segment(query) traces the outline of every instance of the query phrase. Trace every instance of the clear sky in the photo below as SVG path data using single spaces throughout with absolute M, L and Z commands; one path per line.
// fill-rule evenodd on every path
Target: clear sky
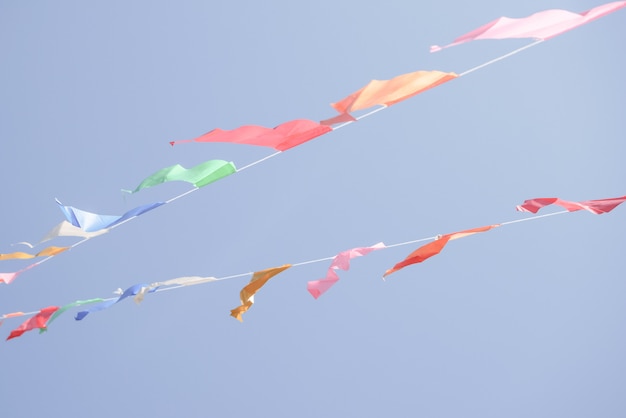
M 77 322 L 69 310 L 42 335 L 34 331 L 0 345 L 0 394 L 2 417 L 66 416 L 237 417 L 248 415 L 275 417 L 623 417 L 626 412 L 626 351 L 623 254 L 626 243 L 625 206 L 602 216 L 579 212 L 510 225 L 450 243 L 440 255 L 381 280 L 382 274 L 420 244 L 377 251 L 356 260 L 331 290 L 315 301 L 306 290 L 306 282 L 324 277 L 330 261 L 292 268 L 271 280 L 256 296 L 255 304 L 240 323 L 228 316 L 249 276 L 146 296 L 141 306 L 129 300 Z M 529 40 L 479 41 L 430 54 L 429 45 L 443 44 L 500 16 L 521 17 L 552 7 L 581 12 L 602 3 L 595 1 L 328 1 L 133 1 L 0 1 L 0 176 L 2 183 L 0 253 L 30 249 L 12 243 L 37 240 L 64 218 L 53 199 L 92 212 L 117 215 L 142 204 L 165 200 L 191 188 L 177 181 L 125 196 L 119 190 L 132 188 L 153 172 L 176 163 L 189 167 L 214 158 L 232 161 L 240 167 L 273 153 L 270 149 L 234 144 L 184 144 L 171 148 L 168 141 L 192 138 L 215 128 L 230 129 L 252 124 L 271 127 L 298 118 L 321 120 L 335 115 L 330 105 L 371 81 L 419 70 L 463 71 L 527 44 Z M 557 197 L 573 201 L 624 196 L 624 127 L 626 10 L 622 10 L 362 120 L 318 138 L 157 209 L 26 272 L 10 285 L 0 285 L 0 314 L 36 310 L 81 299 L 113 296 L 114 289 L 190 275 L 222 277 L 332 256 L 343 250 L 380 243 L 392 244 L 527 217 L 514 208 L 530 197 Z M 23 319 L 7 319 L 0 329 L 2 341 Z M 0 272 L 15 271 L 29 262 L 4 260 Z M 66 246 L 78 240 L 63 238 L 49 244 Z

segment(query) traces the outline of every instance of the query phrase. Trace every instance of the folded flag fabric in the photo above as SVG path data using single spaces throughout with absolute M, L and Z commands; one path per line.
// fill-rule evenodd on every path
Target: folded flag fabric
M 626 201 L 626 196 L 621 197 L 584 201 L 578 202 L 568 201 L 557 198 L 538 198 L 526 200 L 523 204 L 516 206 L 517 211 L 536 213 L 545 206 L 554 205 L 560 206 L 571 212 L 581 210 L 586 210 L 595 214 L 599 214 L 608 213 L 625 201 Z

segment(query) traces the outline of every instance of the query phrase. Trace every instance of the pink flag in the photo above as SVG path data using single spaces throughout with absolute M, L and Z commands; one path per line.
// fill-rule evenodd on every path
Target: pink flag
M 316 299 L 324 293 L 340 279 L 334 270 L 340 269 L 345 271 L 349 270 L 350 264 L 350 259 L 363 256 L 375 250 L 385 248 L 385 246 L 382 242 L 369 247 L 360 247 L 341 252 L 334 257 L 328 270 L 326 277 L 322 279 L 308 282 L 307 285 L 307 289 L 312 296 Z
M 17 328 L 12 331 L 7 339 L 8 340 L 21 336 L 24 332 L 29 331 L 36 328 L 45 328 L 47 322 L 50 318 L 53 313 L 59 309 L 60 307 L 52 306 L 43 309 L 38 313 L 24 322 Z
M 5 273 L 0 273 L 0 283 L 10 284 L 21 272 L 22 271 L 17 271 L 19 272 Z
M 8 273 L 0 273 L 0 283 L 11 284 L 19 275 L 28 270 L 38 265 L 38 263 L 33 263 L 24 268 L 21 269 L 16 272 Z
M 524 18 L 515 18 L 501 17 L 462 36 L 456 39 L 452 43 L 442 47 L 435 45 L 431 46 L 430 51 L 435 52 L 445 48 L 480 39 L 534 38 L 538 40 L 546 40 L 582 25 L 611 13 L 626 6 L 626 1 L 618 1 L 599 6 L 581 13 L 577 13 L 559 9 L 545 10 Z
M 595 214 L 608 213 L 626 200 L 626 196 L 621 197 L 575 202 L 562 200 L 558 198 L 539 198 L 527 200 L 521 205 L 516 206 L 517 211 L 536 213 L 542 208 L 549 205 L 557 205 L 562 207 L 571 212 L 581 210 L 586 210 Z
M 182 140 L 169 142 L 173 147 L 176 143 L 191 142 L 226 142 L 270 147 L 280 151 L 284 151 L 331 131 L 332 128 L 310 120 L 299 119 L 287 122 L 272 128 L 252 125 L 244 126 L 231 130 L 224 130 L 217 128 L 201 136 L 191 140 Z

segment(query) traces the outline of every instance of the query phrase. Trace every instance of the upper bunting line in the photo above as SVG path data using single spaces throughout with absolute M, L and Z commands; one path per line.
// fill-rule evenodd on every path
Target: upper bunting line
M 268 269 L 261 271 L 236 274 L 219 278 L 211 277 L 186 277 L 149 284 L 136 284 L 123 291 L 119 288 L 116 292 L 121 296 L 104 299 L 98 298 L 72 302 L 60 308 L 56 307 L 45 308 L 40 311 L 22 312 L 14 312 L 0 316 L 0 324 L 6 319 L 37 315 L 44 312 L 47 319 L 51 313 L 51 309 L 60 311 L 52 316 L 52 320 L 62 312 L 73 307 L 100 302 L 90 310 L 80 312 L 76 315 L 75 320 L 81 320 L 89 313 L 107 308 L 128 297 L 133 296 L 137 304 L 143 301 L 144 295 L 148 293 L 158 293 L 204 283 L 229 280 L 249 276 L 253 276 L 252 282 L 241 291 L 243 295 L 245 288 L 255 283 L 255 277 L 260 273 L 264 274 L 263 283 L 257 285 L 253 292 L 248 296 L 247 304 L 232 310 L 230 315 L 241 321 L 241 315 L 250 308 L 253 302 L 254 293 L 273 276 L 291 267 L 297 267 L 337 259 L 338 256 L 320 258 Z M 536 220 L 581 210 L 586 210 L 595 214 L 607 213 L 626 201 L 626 196 L 622 197 L 579 202 L 566 201 L 556 198 L 544 198 L 527 200 L 521 205 L 517 206 L 517 211 L 535 213 L 545 206 L 552 205 L 558 205 L 567 209 L 561 211 L 498 223 L 486 227 L 476 228 L 444 235 L 440 235 L 387 245 L 380 243 L 372 247 L 364 247 L 371 249 L 385 249 L 404 246 L 427 241 L 431 242 L 417 249 L 413 254 L 441 241 L 441 247 L 445 246 L 448 240 L 459 238 L 498 227 Z M 46 330 L 50 321 L 31 321 L 33 326 L 27 330 L 37 328 L 42 332 Z M 439 250 L 429 254 L 416 261 L 411 261 L 407 265 L 421 262 L 433 255 L 439 254 Z M 309 287 L 310 292 L 315 299 L 326 290 L 318 294 L 313 293 Z M 345 270 L 349 269 L 350 265 L 334 267 Z M 8 339 L 21 335 L 22 329 L 17 335 L 11 334 Z M 391 274 L 389 268 L 383 277 Z M 393 268 L 398 270 L 399 263 Z
M 130 216 L 108 227 L 96 232 L 101 232 L 86 236 L 81 240 L 67 247 L 68 250 L 75 248 L 85 243 L 91 239 L 104 233 L 119 227 L 124 224 L 136 218 L 146 212 L 141 212 L 135 215 Z M 50 255 L 13 273 L 0 273 L 0 283 L 10 283 L 19 275 L 52 259 L 56 255 Z M 388 105 L 383 105 L 363 114 L 341 123 L 336 126 L 329 129 L 326 133 L 334 131 L 370 116 L 389 107 Z M 509 53 L 463 72 L 460 76 L 471 73 L 477 69 L 486 67 L 486 66 L 513 55 L 538 43 L 536 42 L 523 48 L 519 48 Z M 285 150 L 279 150 L 271 154 L 248 164 L 240 168 L 234 168 L 233 174 L 244 171 L 279 155 Z M 195 186 L 195 187 L 171 198 L 165 201 L 154 204 L 154 208 L 168 204 L 184 197 L 200 189 L 203 186 Z M 122 190 L 126 192 L 134 192 L 139 190 L 143 186 L 139 185 L 134 191 Z M 1 280 L 2 275 L 6 276 L 11 275 L 11 279 Z M 173 166 L 178 169 L 181 166 Z M 210 161 L 202 164 L 211 163 Z
M 202 179 L 196 181 L 184 180 L 194 183 L 195 188 L 174 197 L 163 203 L 170 203 L 197 190 L 201 187 L 226 175 L 241 171 L 273 158 L 284 151 L 316 137 L 340 128 L 371 115 L 392 105 L 458 77 L 462 77 L 538 44 L 555 36 L 613 12 L 626 6 L 626 1 L 619 1 L 599 6 L 582 13 L 574 13 L 562 10 L 549 10 L 537 13 L 526 18 L 514 19 L 503 17 L 456 39 L 453 43 L 444 47 L 479 39 L 536 38 L 534 42 L 458 74 L 420 71 L 403 75 L 384 81 L 374 80 L 360 90 L 331 105 L 341 114 L 313 127 L 304 125 L 311 121 L 295 121 L 296 131 L 288 140 L 275 142 L 272 146 L 279 151 L 247 165 L 237 170 L 232 163 L 220 162 L 230 166 L 230 172 L 218 178 L 210 180 Z M 162 170 L 154 174 L 162 174 L 163 178 L 153 179 L 153 175 L 142 182 L 133 192 L 167 181 L 183 179 L 178 177 L 179 173 L 187 174 L 197 168 L 187 169 L 177 165 Z M 18 275 L 51 259 L 53 254 L 14 273 L 0 273 L 0 282 L 9 283 Z M 356 118 L 352 116 L 349 111 L 364 109 L 377 104 L 382 106 L 368 113 Z M 102 233 L 107 232 L 137 217 L 144 212 L 140 212 L 104 229 Z M 204 135 L 228 136 L 230 132 L 217 129 Z M 86 242 L 96 235 L 91 235 L 63 250 L 72 249 Z M 410 86 L 396 86 L 400 80 L 409 82 Z M 432 46 L 430 52 L 439 51 L 442 47 Z M 211 165 L 219 161 L 208 161 L 200 165 Z M 288 125 L 288 129 L 294 128 L 290 122 L 277 127 Z M 239 142 L 259 145 L 245 140 Z M 330 124 L 342 123 L 332 128 Z M 422 83 L 420 77 L 428 80 Z M 299 128 L 305 129 L 304 132 L 296 130 Z M 383 100 L 382 104 L 376 100 Z
M 497 62 L 538 44 L 543 41 L 537 41 L 532 43 L 474 67 L 459 74 L 459 77 L 469 74 L 477 70 Z M 330 129 L 328 133 L 340 129 L 357 121 L 361 120 L 387 108 L 386 104 L 381 106 L 361 115 L 346 121 Z M 0 280 L 0 282 L 10 283 L 19 275 L 52 259 L 56 255 L 50 255 L 21 269 L 14 273 L 2 273 L 5 275 L 12 274 L 11 280 Z M 235 169 L 234 173 L 241 172 L 275 157 L 284 152 L 280 150 L 248 164 L 240 168 Z M 173 202 L 186 196 L 202 188 L 197 186 L 160 203 L 163 205 Z M 129 217 L 103 230 L 103 233 L 114 229 L 138 217 L 141 213 Z M 67 247 L 68 250 L 75 248 L 85 243 L 97 235 L 88 236 L 77 242 Z

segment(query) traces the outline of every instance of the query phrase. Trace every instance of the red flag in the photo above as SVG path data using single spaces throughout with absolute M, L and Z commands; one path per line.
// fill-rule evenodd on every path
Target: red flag
M 405 267 L 416 263 L 420 263 L 431 257 L 440 253 L 450 240 L 456 239 L 493 229 L 500 225 L 490 225 L 444 235 L 433 241 L 420 247 L 414 251 L 402 261 L 396 264 L 393 268 L 389 269 L 384 273 L 383 278 Z
M 52 306 L 43 309 L 37 314 L 30 318 L 24 322 L 18 327 L 11 332 L 7 340 L 21 336 L 24 332 L 29 331 L 36 328 L 45 328 L 48 321 L 53 313 L 60 308 L 56 306 Z
M 272 128 L 252 125 L 242 126 L 233 130 L 223 130 L 218 128 L 192 140 L 183 140 L 169 142 L 173 147 L 176 143 L 189 142 L 226 142 L 271 147 L 280 151 L 284 151 L 294 147 L 331 131 L 331 127 L 320 124 L 310 120 L 300 119 L 287 122 Z

